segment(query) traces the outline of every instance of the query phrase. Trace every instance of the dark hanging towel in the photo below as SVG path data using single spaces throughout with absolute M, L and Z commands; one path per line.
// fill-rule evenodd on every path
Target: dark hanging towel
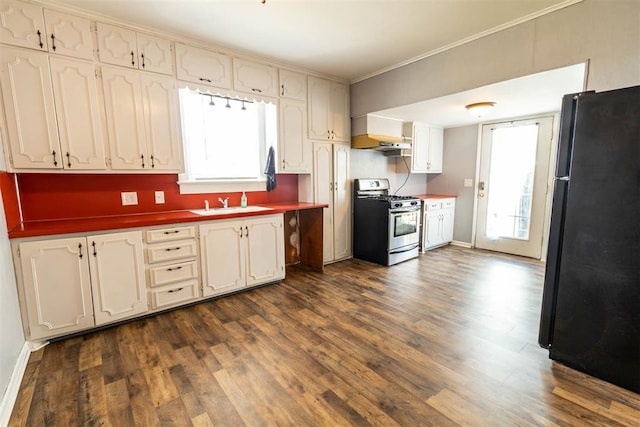
M 267 158 L 266 167 L 264 172 L 267 176 L 266 189 L 269 192 L 276 188 L 275 163 L 275 153 L 272 145 L 269 149 Z

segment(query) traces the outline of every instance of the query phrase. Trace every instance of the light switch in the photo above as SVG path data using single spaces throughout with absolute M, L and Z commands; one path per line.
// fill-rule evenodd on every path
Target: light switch
M 468 188 L 473 187 L 473 179 L 464 179 L 464 184 L 463 184 L 465 188 Z
M 124 206 L 133 205 L 137 205 L 138 203 L 137 192 L 122 192 L 121 195 L 122 205 Z
M 155 203 L 158 204 L 164 204 L 165 202 L 165 200 L 164 191 L 155 191 Z

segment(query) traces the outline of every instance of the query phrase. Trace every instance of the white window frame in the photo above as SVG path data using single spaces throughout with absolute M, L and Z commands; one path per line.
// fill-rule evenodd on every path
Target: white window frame
M 183 148 L 184 152 L 185 168 L 184 172 L 180 173 L 178 177 L 178 182 L 180 194 L 196 194 L 230 192 L 245 192 L 266 191 L 266 175 L 256 179 L 219 179 L 213 180 L 195 179 L 189 176 L 189 156 L 187 156 L 187 148 L 185 143 Z M 244 94 L 233 91 L 178 81 L 178 90 L 185 88 L 205 94 L 236 99 L 243 99 L 248 101 L 263 102 L 275 105 L 277 115 L 278 107 L 278 99 Z M 262 167 L 265 166 L 268 148 L 265 143 L 264 149 L 260 159 Z M 277 149 L 277 141 L 274 141 L 274 149 Z M 279 136 L 277 129 L 275 134 Z M 182 118 L 180 121 L 182 127 Z M 187 140 L 183 137 L 183 141 Z

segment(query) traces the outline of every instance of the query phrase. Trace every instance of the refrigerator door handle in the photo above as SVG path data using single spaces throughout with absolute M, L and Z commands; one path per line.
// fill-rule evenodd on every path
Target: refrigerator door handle
M 570 177 L 568 176 L 564 176 L 562 177 L 557 177 L 556 180 L 561 181 L 567 181 L 567 183 L 570 179 Z

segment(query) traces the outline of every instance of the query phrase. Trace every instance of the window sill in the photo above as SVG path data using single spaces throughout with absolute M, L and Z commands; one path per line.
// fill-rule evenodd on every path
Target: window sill
M 180 189 L 180 194 L 199 194 L 212 193 L 235 192 L 266 191 L 266 179 L 260 179 L 256 180 L 239 180 L 217 181 L 177 181 Z

